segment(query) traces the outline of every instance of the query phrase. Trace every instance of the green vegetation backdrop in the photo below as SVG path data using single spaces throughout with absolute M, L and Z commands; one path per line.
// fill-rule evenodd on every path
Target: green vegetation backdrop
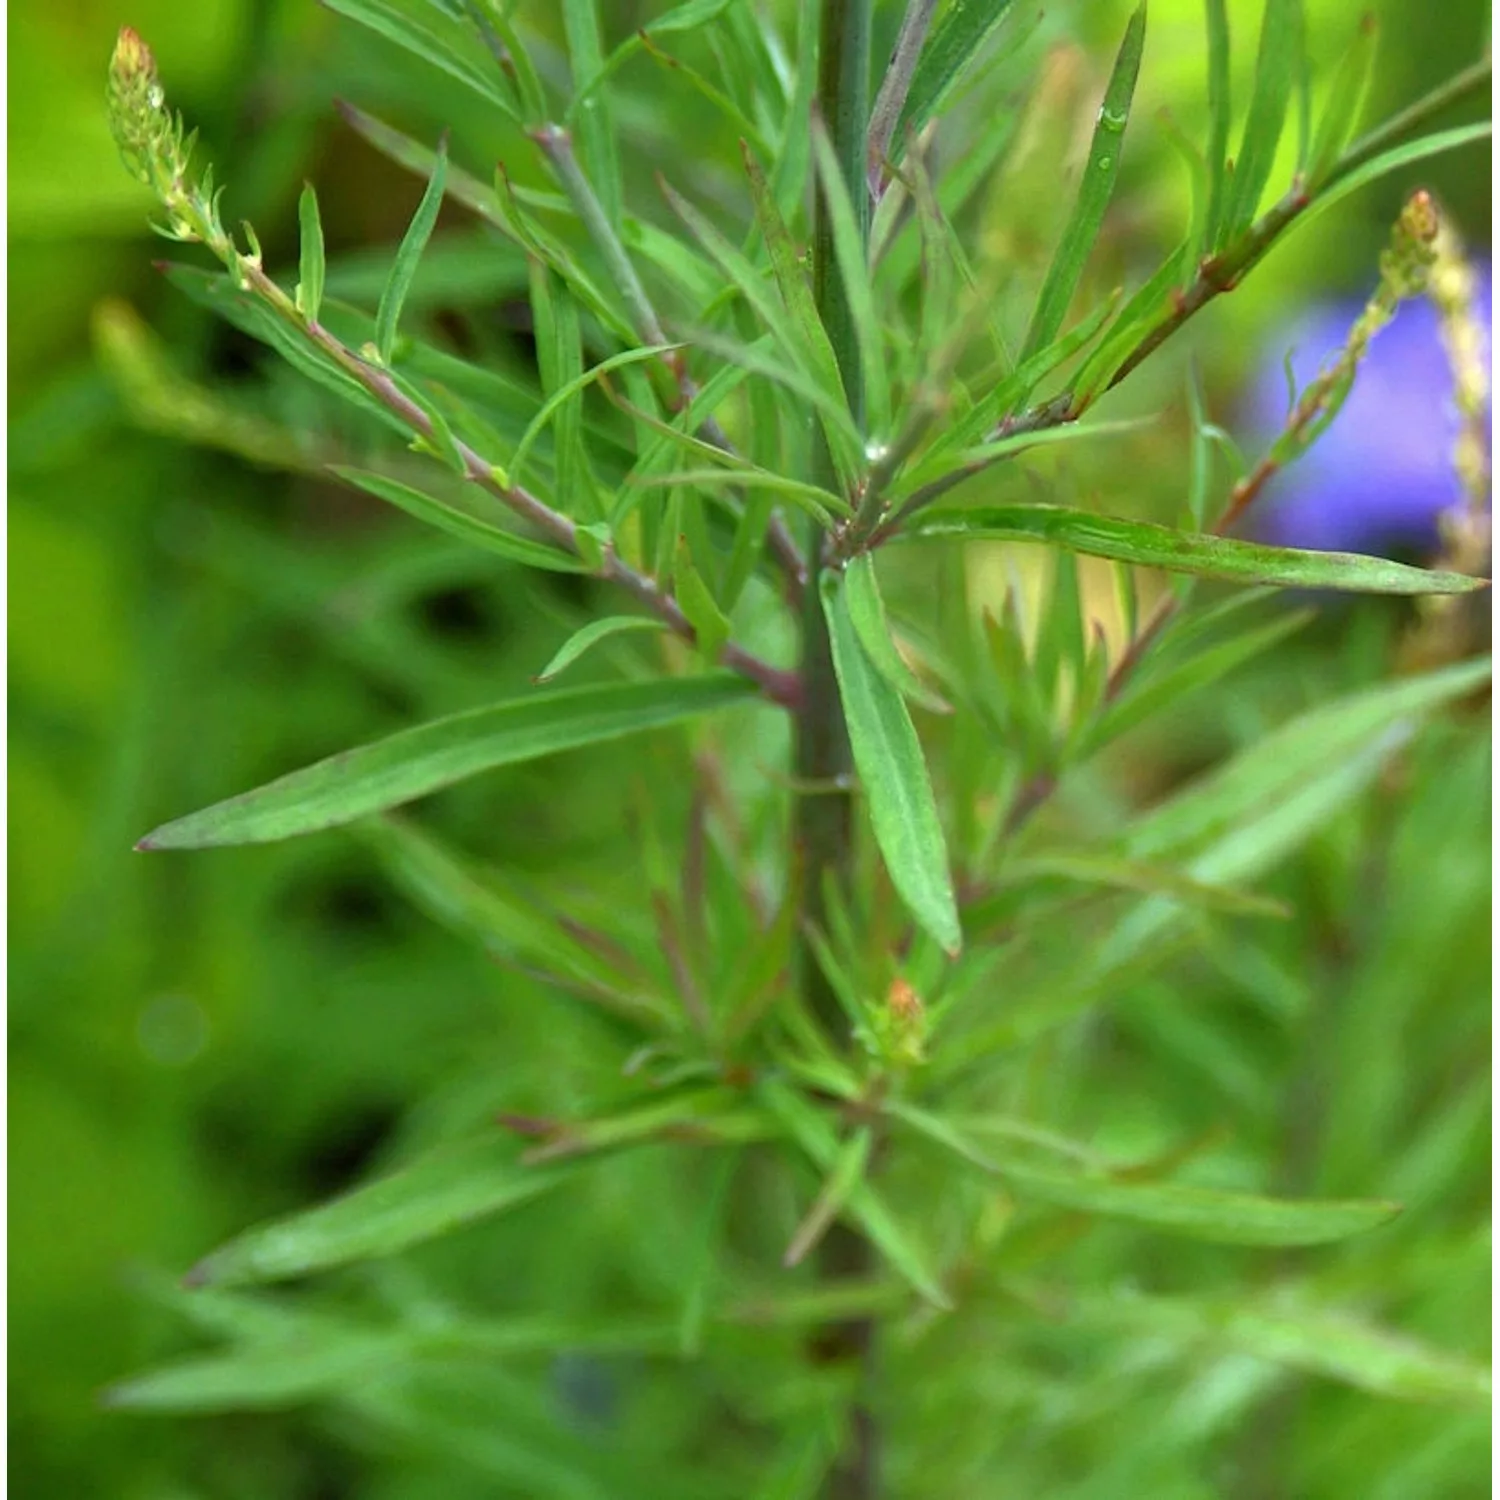
M 11 1480 L 16 1495 L 390 1500 L 521 1492 L 415 1440 L 388 1452 L 323 1408 L 212 1418 L 150 1418 L 102 1409 L 109 1384 L 194 1345 L 172 1286 L 198 1256 L 250 1222 L 329 1196 L 391 1150 L 484 1110 L 504 1074 L 506 1099 L 565 1106 L 588 1028 L 400 903 L 353 842 L 338 835 L 264 848 L 145 858 L 131 843 L 167 818 L 399 725 L 521 690 L 575 618 L 562 595 L 551 618 L 513 607 L 481 554 L 460 554 L 350 492 L 151 432 L 150 402 L 131 386 L 165 339 L 179 376 L 233 383 L 260 363 L 251 346 L 175 293 L 152 270 L 148 194 L 122 172 L 104 115 L 103 74 L 121 21 L 141 30 L 230 191 L 229 216 L 255 221 L 273 265 L 295 260 L 300 184 L 317 182 L 330 248 L 329 292 L 372 301 L 419 189 L 342 124 L 332 100 L 347 96 L 432 140 L 441 126 L 407 60 L 309 0 L 83 0 L 10 6 L 10 1227 Z M 1145 985 L 1119 1017 L 1118 1068 L 1143 1080 L 1130 1114 L 1105 1121 L 1117 1149 L 1146 1157 L 1160 1140 L 1229 1127 L 1253 1179 L 1317 1098 L 1324 1134 L 1296 1190 L 1400 1197 L 1409 1209 L 1396 1230 L 1326 1257 L 1329 1288 L 1387 1278 L 1387 1318 L 1456 1356 L 1486 1357 L 1488 1320 L 1488 740 L 1471 727 L 1442 725 L 1427 734 L 1401 774 L 1341 814 L 1269 885 L 1297 914 L 1233 963 Z M 1292 1495 L 1460 1499 L 1485 1492 L 1485 1411 L 1384 1401 L 1316 1380 L 1308 1401 L 1255 1410 L 1298 1453 Z M 673 1225 L 657 1265 L 609 1266 L 590 1248 L 636 1208 L 658 1166 L 429 1253 L 422 1265 L 455 1298 L 485 1305 L 608 1308 L 624 1286 L 672 1280 Z M 1146 795 L 1327 693 L 1379 675 L 1407 603 L 1350 605 L 1189 717 L 1139 741 L 1117 769 Z M 1408 180 L 1388 179 L 1301 234 L 1192 330 L 1213 411 L 1225 418 L 1247 373 L 1280 352 L 1269 333 L 1314 297 L 1365 291 Z M 553 762 L 488 776 L 454 794 L 460 813 L 512 867 L 589 873 L 617 865 L 627 817 L 606 754 Z M 1447 77 L 1485 45 L 1485 5 L 1389 0 L 1371 119 Z M 446 211 L 411 305 L 430 312 L 454 295 L 504 311 L 524 294 L 524 269 L 479 247 L 473 223 Z M 1199 0 L 1155 0 L 1137 119 L 1165 105 L 1196 128 L 1203 106 Z M 1121 265 L 1167 249 L 1186 191 L 1161 131 L 1132 133 L 1133 219 L 1111 222 Z M 1123 3 L 1048 6 L 1050 31 L 1081 42 L 1049 79 L 1064 107 L 1081 108 L 1125 22 Z M 1270 1015 L 1310 985 L 1334 998 L 1296 1038 L 1173 1002 L 1183 983 L 1247 992 Z M 1471 149 L 1424 174 L 1478 250 L 1490 221 L 1487 153 Z M 1223 1360 L 1183 1397 L 1206 1439 L 1258 1366 Z M 1115 509 L 1169 510 L 1181 454 L 1111 479 Z M 1310 52 L 1327 64 L 1358 19 L 1348 0 L 1308 0 Z M 587 1365 L 553 1372 L 581 1409 L 616 1399 Z M 1233 0 L 1237 68 L 1248 72 L 1259 4 Z M 1096 1435 L 1107 1446 L 1141 1441 L 1128 1405 Z M 621 0 L 611 24 L 623 36 L 651 7 Z M 1203 1254 L 1167 1243 L 1186 1285 Z M 941 1431 L 943 1392 L 911 1393 Z M 1022 235 L 1028 224 L 996 210 L 995 235 Z M 705 112 L 705 150 L 733 149 Z M 1219 1495 L 1218 1488 L 1152 1487 L 1139 1494 Z M 694 108 L 678 99 L 669 120 L 684 130 Z M 1149 385 L 1131 403 L 1172 399 Z

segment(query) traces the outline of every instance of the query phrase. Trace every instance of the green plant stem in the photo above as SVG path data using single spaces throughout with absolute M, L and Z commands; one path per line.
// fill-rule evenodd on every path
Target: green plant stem
M 335 361 L 371 395 L 420 436 L 431 441 L 435 437 L 429 417 L 401 391 L 388 374 L 346 347 L 319 323 L 306 321 L 283 289 L 264 272 L 255 258 L 241 256 L 230 246 L 231 274 L 284 320 Z M 464 478 L 484 489 L 544 537 L 572 555 L 581 555 L 574 522 L 523 488 L 505 481 L 502 471 L 464 443 L 455 439 L 453 444 L 464 466 Z M 697 634 L 674 597 L 661 589 L 653 579 L 628 566 L 611 545 L 606 547 L 596 576 L 620 586 L 682 638 L 694 643 Z M 795 711 L 802 699 L 797 674 L 778 669 L 730 641 L 718 657 L 722 664 L 756 682 L 770 700 Z
M 820 29 L 817 102 L 855 207 L 862 235 L 868 235 L 869 200 L 864 173 L 868 103 L 871 0 L 823 0 Z M 851 774 L 852 760 L 818 585 L 818 574 L 828 563 L 821 534 L 814 530 L 809 554 L 812 573 L 803 603 L 802 704 L 796 719 L 796 776 L 805 783 L 843 783 Z M 818 1364 L 842 1366 L 857 1387 L 845 1440 L 825 1483 L 827 1500 L 873 1500 L 879 1493 L 877 1431 L 868 1398 L 874 1355 L 875 1321 L 863 1316 L 826 1326 L 810 1342 L 810 1355 Z M 826 928 L 825 894 L 830 886 L 847 892 L 852 876 L 853 799 L 849 790 L 796 799 L 794 839 L 800 894 L 802 932 Z M 864 395 L 854 325 L 835 253 L 831 220 L 821 193 L 816 201 L 812 240 L 815 302 L 839 364 L 851 412 L 858 425 L 864 422 Z M 875 1260 L 864 1236 L 840 1223 L 832 1227 L 820 1250 L 820 1274 L 827 1281 L 870 1275 Z M 849 1045 L 848 1022 L 804 937 L 799 956 L 798 980 L 805 1003 L 843 1047 Z M 816 481 L 836 489 L 840 483 L 825 442 L 815 438 Z

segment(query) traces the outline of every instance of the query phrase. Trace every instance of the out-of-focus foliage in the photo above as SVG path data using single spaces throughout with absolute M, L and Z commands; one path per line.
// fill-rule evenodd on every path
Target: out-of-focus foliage
M 176 1291 L 172 1278 L 245 1226 L 329 1197 L 381 1164 L 508 1111 L 562 1116 L 589 1106 L 618 1049 L 611 1027 L 431 923 L 395 895 L 371 849 L 343 837 L 147 860 L 130 845 L 164 819 L 386 731 L 521 692 L 588 610 L 568 584 L 534 585 L 320 477 L 321 453 L 287 468 L 288 413 L 320 398 L 149 271 L 148 197 L 121 172 L 100 99 L 116 8 L 13 6 L 10 21 L 11 1254 L 12 1477 L 17 1493 L 128 1498 L 649 1494 L 656 1457 L 693 1446 L 675 1351 L 702 1338 L 691 1309 L 722 1183 L 664 1146 L 589 1171 L 586 1193 L 559 1194 L 404 1260 L 348 1273 L 315 1302 Z M 1463 714 L 1430 725 L 1410 751 L 1347 771 L 1358 788 L 1260 888 L 1291 915 L 1218 914 L 1203 950 L 1115 983 L 1108 1008 L 1038 1048 L 1013 1101 L 1108 1156 L 1148 1162 L 1188 1138 L 1204 1143 L 1179 1180 L 1324 1197 L 1389 1197 L 1407 1205 L 1395 1224 L 1333 1250 L 1267 1254 L 1050 1219 L 1013 1228 L 1003 1274 L 975 1286 L 972 1317 L 899 1329 L 888 1355 L 905 1431 L 933 1435 L 930 1465 L 892 1475 L 893 1494 L 968 1494 L 999 1473 L 1016 1494 L 1457 1497 L 1478 1493 L 1488 1434 L 1470 1362 L 1483 1360 L 1488 1258 L 1486 1003 L 1489 929 L 1488 740 Z M 150 36 L 182 108 L 278 267 L 296 263 L 298 190 L 315 179 L 330 249 L 326 293 L 372 307 L 418 189 L 339 121 L 330 101 L 346 95 L 431 140 L 447 125 L 475 151 L 518 160 L 529 147 L 466 94 L 312 4 L 142 0 L 126 19 Z M 689 796 L 666 749 L 621 763 L 590 753 L 493 774 L 443 795 L 441 821 L 511 869 L 599 903 L 675 877 L 668 854 L 634 842 L 646 801 L 685 823 Z M 1074 821 L 1155 796 L 1311 707 L 1384 677 L 1410 607 L 1367 600 L 1333 614 L 1132 734 L 1063 810 Z M 1221 420 L 1249 372 L 1284 353 L 1266 339 L 1313 296 L 1365 289 L 1403 189 L 1388 181 L 1297 235 L 1118 401 L 1123 414 L 1177 403 L 1189 346 Z M 1041 276 L 1067 206 L 1033 212 L 1062 152 L 1081 152 L 1127 5 L 1049 6 L 1033 49 L 1048 104 L 983 218 L 989 249 Z M 1121 179 L 1091 276 L 1139 279 L 1172 244 L 1188 195 L 1154 109 L 1202 133 L 1202 17 L 1195 0 L 1152 0 L 1152 44 Z M 413 285 L 407 312 L 524 366 L 525 264 L 451 208 Z M 1436 83 L 1479 51 L 1483 7 L 1388 6 L 1371 119 Z M 269 1351 L 258 1369 L 191 1369 L 163 1406 L 223 1379 L 259 1414 L 156 1418 L 101 1411 L 98 1394 L 123 1376 L 241 1336 Z M 1130 464 L 1068 456 L 1070 484 L 1110 490 L 1110 509 L 1173 520 L 1185 482 L 1183 427 L 1143 435 Z M 671 69 L 638 57 L 632 126 L 732 161 L 734 130 Z M 767 1430 L 805 1400 L 730 1341 L 715 1354 L 715 1379 Z M 1489 223 L 1488 179 L 1471 154 L 1427 174 L 1471 240 Z M 1358 20 L 1339 0 L 1311 0 L 1308 44 L 1324 78 Z M 970 581 L 997 598 L 1010 568 L 1037 594 L 1049 575 L 1034 556 L 992 553 Z M 1254 1296 L 1292 1264 L 1326 1328 Z M 1247 97 L 1259 5 L 1234 3 L 1236 98 Z M 1448 1365 L 1369 1338 L 1363 1319 L 1451 1353 Z M 621 1314 L 645 1305 L 668 1309 L 666 1329 L 617 1330 Z M 893 604 L 931 587 L 916 563 L 893 575 Z M 1055 1313 L 1054 1333 L 1017 1335 L 1017 1307 Z M 1081 577 L 1108 629 L 1119 619 L 1092 564 Z M 759 1434 L 747 1432 L 721 1471 L 731 1493 Z M 655 11 L 630 4 L 609 22 L 620 38 Z M 248 388 L 266 380 L 232 417 L 211 393 Z M 999 1238 L 1007 1197 L 979 1177 Z M 630 195 L 652 192 L 642 161 L 625 163 Z M 550 5 L 522 7 L 560 44 Z M 793 1441 L 781 1493 L 798 1494 Z M 1058 1286 L 1097 1289 L 1065 1306 Z M 687 159 L 678 185 L 705 190 Z

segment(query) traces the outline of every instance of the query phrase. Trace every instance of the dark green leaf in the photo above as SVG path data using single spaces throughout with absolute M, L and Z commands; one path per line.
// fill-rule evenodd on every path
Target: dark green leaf
M 382 362 L 391 363 L 401 310 L 421 257 L 436 221 L 442 203 L 447 162 L 446 136 L 438 147 L 432 175 L 414 216 L 398 249 L 386 287 L 382 294 L 376 316 L 376 343 Z
M 924 513 L 902 537 L 965 536 L 974 539 L 1045 543 L 1089 555 L 1250 585 L 1272 585 L 1391 594 L 1458 594 L 1486 586 L 1486 580 L 1440 571 L 1416 568 L 1375 557 L 1271 547 L 1210 535 L 1180 532 L 1150 523 L 1103 516 L 1059 506 L 1019 504 L 958 509 L 937 509 Z
M 921 747 L 900 694 L 874 668 L 860 643 L 851 620 L 845 591 L 837 574 L 825 573 L 822 578 L 822 600 L 854 760 L 869 806 L 875 836 L 895 888 L 920 926 L 951 955 L 957 955 L 963 945 L 943 833 Z
M 337 755 L 155 830 L 137 846 L 146 849 L 187 848 L 274 841 L 334 827 L 405 803 L 480 772 L 676 722 L 751 697 L 751 685 L 726 673 L 547 692 L 439 719 Z
M 1062 325 L 1099 232 L 1117 178 L 1122 147 L 1145 41 L 1147 5 L 1143 1 L 1132 14 L 1101 106 L 1073 212 L 1041 290 L 1022 351 L 1023 362 L 1053 341 Z

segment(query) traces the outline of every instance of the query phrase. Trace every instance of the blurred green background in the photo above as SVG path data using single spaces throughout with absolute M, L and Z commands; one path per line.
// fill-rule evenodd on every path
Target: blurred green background
M 77 0 L 10 7 L 10 1052 L 11 1482 L 21 1496 L 332 1496 L 406 1493 L 351 1468 L 350 1447 L 302 1416 L 157 1422 L 102 1411 L 100 1388 L 184 1342 L 153 1287 L 245 1223 L 326 1196 L 356 1177 L 435 1088 L 484 1100 L 487 1072 L 515 1062 L 565 1077 L 572 1040 L 566 1026 L 529 1022 L 490 966 L 410 913 L 341 839 L 185 857 L 133 855 L 131 843 L 155 823 L 401 723 L 493 698 L 524 681 L 556 639 L 555 623 L 505 605 L 479 564 L 330 487 L 145 432 L 97 352 L 100 329 L 133 328 L 123 302 L 169 343 L 175 368 L 210 382 L 243 382 L 261 360 L 240 338 L 173 295 L 150 265 L 167 247 L 147 232 L 145 194 L 119 167 L 102 108 L 105 70 L 118 24 L 132 23 L 155 48 L 172 101 L 197 125 L 229 191 L 227 217 L 253 219 L 276 266 L 294 255 L 296 196 L 304 177 L 318 183 L 331 247 L 350 286 L 402 232 L 415 189 L 340 124 L 335 95 L 435 130 L 404 60 L 308 0 L 133 0 L 130 7 Z M 1489 1095 L 1479 1056 L 1487 960 L 1487 757 L 1472 739 L 1456 742 L 1449 774 L 1398 814 L 1367 810 L 1312 852 L 1287 885 L 1327 943 L 1317 962 L 1371 1006 L 1324 1043 L 1353 1049 L 1319 1086 L 1340 1087 L 1337 1190 L 1366 1192 L 1360 1164 L 1425 1121 L 1450 1133 L 1440 1197 L 1454 1235 L 1432 1231 L 1433 1306 L 1406 1309 L 1442 1343 L 1475 1344 L 1488 1250 L 1472 1236 L 1487 1203 L 1480 1136 Z M 1313 297 L 1365 289 L 1404 183 L 1392 179 L 1292 239 L 1194 334 L 1213 400 L 1223 408 L 1281 320 Z M 1397 0 L 1379 7 L 1384 36 L 1373 118 L 1472 60 L 1486 42 L 1486 6 Z M 476 816 L 498 819 L 500 847 L 589 866 L 591 814 L 619 825 L 605 787 L 583 780 L 569 822 L 547 821 L 545 772 L 475 793 Z M 1137 120 L 1164 104 L 1190 126 L 1201 118 L 1203 50 L 1198 0 L 1156 0 Z M 1180 1055 L 1200 1112 L 1285 1086 L 1279 1063 L 1227 1052 L 1158 1018 L 1150 1044 Z M 1389 614 L 1373 604 L 1299 646 L 1297 701 L 1385 639 Z M 1133 126 L 1128 158 L 1137 180 L 1163 184 L 1138 235 L 1165 248 L 1184 205 L 1181 172 L 1158 132 Z M 1482 246 L 1490 220 L 1488 164 L 1473 151 L 1427 172 L 1471 241 Z M 1402 848 L 1392 900 L 1415 930 L 1373 932 L 1361 914 L 1366 836 Z M 1316 63 L 1336 58 L 1362 7 L 1339 0 L 1309 0 L 1309 45 Z M 1124 5 L 1079 6 L 1091 56 L 1113 47 Z M 1484 1427 L 1445 1418 L 1410 1441 L 1477 1453 Z M 1253 683 L 1238 731 L 1281 715 L 1276 680 Z M 1233 0 L 1240 77 L 1251 67 L 1258 3 Z M 1303 970 L 1305 924 L 1265 964 Z M 653 9 L 620 3 L 617 37 Z M 1364 1034 L 1393 1016 L 1418 1034 Z M 497 263 L 495 297 L 505 297 L 515 267 Z M 1416 1485 L 1401 1496 L 1482 1492 Z

